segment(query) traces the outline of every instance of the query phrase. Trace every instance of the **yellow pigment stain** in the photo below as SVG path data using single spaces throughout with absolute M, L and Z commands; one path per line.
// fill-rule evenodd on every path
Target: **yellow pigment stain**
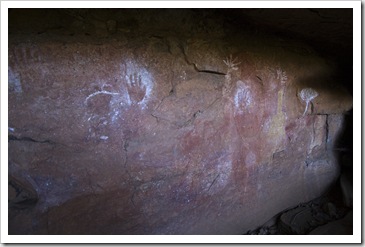
M 283 99 L 283 95 L 284 93 L 282 88 L 278 93 L 277 112 L 273 117 L 271 120 L 270 128 L 268 134 L 268 139 L 275 143 L 274 146 L 274 150 L 272 151 L 276 152 L 281 150 L 284 148 L 285 126 L 285 118 L 284 114 L 282 110 Z

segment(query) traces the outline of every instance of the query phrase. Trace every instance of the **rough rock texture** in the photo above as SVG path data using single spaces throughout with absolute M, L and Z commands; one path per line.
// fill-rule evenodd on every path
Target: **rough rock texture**
M 200 13 L 188 11 L 177 14 L 172 11 L 160 16 L 149 13 L 140 14 L 138 20 L 131 17 L 139 14 L 129 12 L 121 17 L 99 14 L 99 19 L 93 18 L 93 12 L 67 11 L 69 19 L 62 18 L 65 13 L 57 12 L 51 17 L 63 19 L 60 27 L 50 21 L 45 24 L 32 25 L 37 31 L 15 24 L 9 35 L 9 234 L 240 234 L 261 225 L 280 211 L 319 196 L 337 179 L 340 170 L 332 150 L 343 121 L 342 113 L 352 108 L 352 97 L 336 80 L 336 70 L 308 46 L 287 40 L 244 32 L 240 33 L 220 16 L 210 17 L 208 12 L 197 22 Z M 177 27 L 165 21 L 163 26 L 159 26 L 160 17 L 168 20 L 172 16 L 185 25 Z M 300 96 L 303 89 L 313 89 L 319 95 L 308 100 Z M 34 21 L 43 15 L 35 13 Z
M 276 215 L 264 224 L 258 228 L 251 230 L 246 233 L 248 235 L 290 235 L 319 234 L 333 235 L 340 234 L 352 234 L 352 209 L 347 206 L 339 194 L 340 188 L 340 181 L 338 180 L 334 186 L 332 186 L 330 190 L 318 198 L 305 203 L 302 203 L 295 207 L 286 210 Z M 342 197 L 346 196 L 344 193 Z
M 343 219 L 332 222 L 319 227 L 310 232 L 311 235 L 352 235 L 353 233 L 353 213 L 351 210 Z

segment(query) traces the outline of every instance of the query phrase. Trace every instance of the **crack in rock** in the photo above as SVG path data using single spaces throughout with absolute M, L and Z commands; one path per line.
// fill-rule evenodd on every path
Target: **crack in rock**
M 196 63 L 192 62 L 189 60 L 184 47 L 182 46 L 184 45 L 180 45 L 180 48 L 183 54 L 184 58 L 184 59 L 188 65 L 192 65 L 195 71 L 202 73 L 206 73 L 218 75 L 222 75 L 226 76 L 227 74 L 223 72 L 218 71 L 210 70 L 199 69 Z
M 43 143 L 54 144 L 58 144 L 50 140 L 37 140 L 30 137 L 17 137 L 13 135 L 9 135 L 8 137 L 8 141 L 23 141 L 37 143 Z

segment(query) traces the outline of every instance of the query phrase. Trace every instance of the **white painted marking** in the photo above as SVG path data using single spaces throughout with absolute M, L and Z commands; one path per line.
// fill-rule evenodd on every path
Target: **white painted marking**
M 153 87 L 153 80 L 152 76 L 145 68 L 140 66 L 136 64 L 131 61 L 127 61 L 125 65 L 126 67 L 125 74 L 124 78 L 125 78 L 127 84 L 127 88 L 124 95 L 125 100 L 127 105 L 135 104 L 140 105 L 143 110 L 145 108 L 152 91 Z M 142 95 L 143 92 L 143 99 L 135 99 L 133 94 L 139 91 Z
M 305 110 L 303 114 L 303 116 L 305 115 L 308 109 L 309 103 L 320 94 L 313 89 L 311 88 L 305 88 L 300 91 L 300 96 L 302 100 L 306 102 L 306 106 Z
M 11 68 L 9 68 L 8 71 L 8 77 L 9 93 L 12 92 L 18 93 L 22 93 L 23 92 L 21 82 L 18 73 L 13 72 Z
M 253 98 L 251 92 L 250 87 L 243 82 L 239 80 L 236 84 L 237 86 L 236 92 L 234 96 L 234 98 L 235 110 L 240 113 L 242 113 L 244 112 L 244 108 L 248 107 L 252 104 L 253 100 Z
M 280 68 L 276 70 L 276 75 L 277 75 L 276 79 L 280 80 L 281 84 L 285 84 L 287 80 L 287 75 L 285 71 L 284 71 Z
M 106 91 L 102 90 L 104 91 L 98 91 L 89 95 L 85 100 L 84 103 L 85 101 L 85 105 L 89 99 L 95 96 L 100 94 L 115 95 L 119 95 L 119 93 L 112 92 Z

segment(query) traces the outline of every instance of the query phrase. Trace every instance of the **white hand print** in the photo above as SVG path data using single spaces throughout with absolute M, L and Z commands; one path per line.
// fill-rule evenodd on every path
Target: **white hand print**
M 121 89 L 123 93 L 124 103 L 129 106 L 134 105 L 138 105 L 141 109 L 145 109 L 150 98 L 152 92 L 153 86 L 153 77 L 146 68 L 139 65 L 133 61 L 128 61 L 122 65 L 122 72 L 125 83 Z
M 143 100 L 146 94 L 146 86 L 143 84 L 141 75 L 136 73 L 132 73 L 134 74 L 130 74 L 127 83 L 127 88 L 129 96 L 130 99 L 132 104 L 137 104 Z

